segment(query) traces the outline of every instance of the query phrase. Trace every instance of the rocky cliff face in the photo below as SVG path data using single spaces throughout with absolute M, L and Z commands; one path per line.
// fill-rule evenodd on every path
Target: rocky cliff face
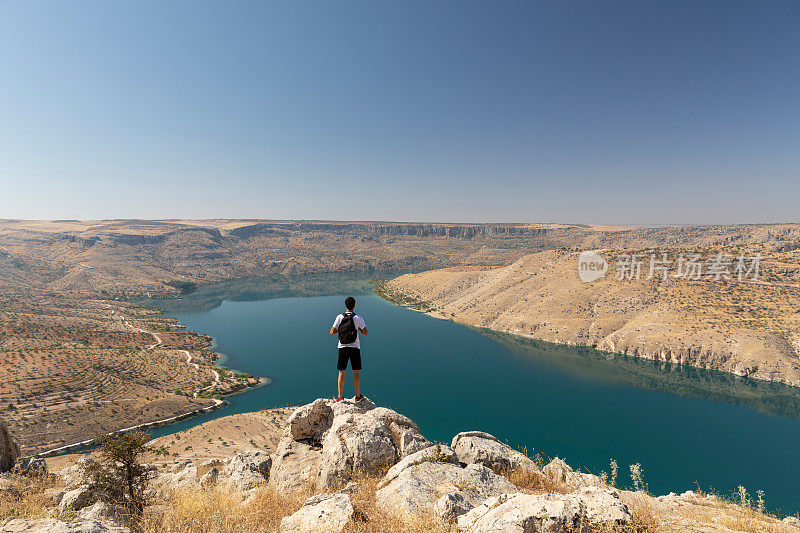
M 8 429 L 4 422 L 0 419 L 0 473 L 10 471 L 20 456 L 20 450 L 17 444 L 14 442 Z

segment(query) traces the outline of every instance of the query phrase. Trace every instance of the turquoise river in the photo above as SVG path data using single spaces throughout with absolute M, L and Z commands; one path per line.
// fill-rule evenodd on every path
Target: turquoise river
M 437 319 L 386 302 L 373 294 L 367 275 L 242 279 L 206 286 L 179 299 L 151 301 L 188 328 L 214 337 L 225 366 L 271 379 L 270 384 L 230 397 L 227 408 L 154 430 L 155 435 L 177 432 L 215 417 L 335 396 L 336 344 L 328 332 L 335 315 L 343 310 L 343 298 L 351 293 L 358 298 L 357 311 L 364 316 L 370 333 L 363 341 L 362 391 L 378 404 L 388 406 L 414 419 L 428 438 L 446 443 L 459 431 L 479 429 L 494 434 L 515 447 L 546 457 L 560 456 L 573 466 L 595 473 L 608 470 L 612 457 L 621 465 L 618 485 L 629 485 L 628 464 L 641 463 L 649 490 L 656 494 L 700 488 L 730 495 L 742 484 L 752 493 L 763 489 L 769 509 L 794 515 L 800 508 L 800 389 L 750 380 L 719 372 L 663 364 L 581 348 L 550 344 L 472 328 Z M 350 373 L 345 394 L 353 395 Z

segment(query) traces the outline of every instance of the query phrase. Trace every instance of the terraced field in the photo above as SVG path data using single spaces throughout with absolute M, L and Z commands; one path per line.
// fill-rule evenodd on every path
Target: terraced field
M 24 299 L 9 300 L 0 313 L 0 411 L 26 452 L 41 451 L 84 440 L 99 433 L 172 417 L 215 404 L 220 395 L 259 383 L 258 379 L 229 372 L 220 372 L 214 365 L 215 353 L 208 350 L 210 338 L 177 330 L 172 319 L 157 316 L 155 311 L 135 307 L 130 304 L 91 299 L 27 294 Z

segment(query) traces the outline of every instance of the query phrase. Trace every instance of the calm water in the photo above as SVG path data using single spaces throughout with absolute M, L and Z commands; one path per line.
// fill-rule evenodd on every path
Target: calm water
M 334 316 L 342 310 L 345 292 L 358 295 L 357 311 L 365 317 L 370 334 L 362 340 L 362 391 L 377 403 L 388 406 L 414 419 L 429 439 L 447 442 L 459 431 L 478 429 L 488 431 L 513 445 L 549 457 L 560 456 L 572 465 L 596 473 L 607 469 L 611 457 L 619 461 L 621 482 L 629 484 L 627 465 L 640 462 L 652 493 L 704 488 L 731 494 L 740 483 L 751 491 L 764 490 L 769 508 L 791 513 L 800 512 L 800 390 L 751 381 L 717 372 L 665 365 L 585 349 L 553 345 L 473 329 L 429 317 L 385 302 L 371 293 L 362 276 L 340 278 L 256 279 L 226 283 L 204 288 L 181 299 L 155 302 L 189 328 L 215 337 L 219 351 L 227 355 L 224 365 L 272 379 L 269 385 L 228 398 L 231 406 L 217 412 L 157 430 L 156 434 L 171 433 L 215 417 L 336 396 L 336 342 L 328 333 Z M 344 394 L 353 396 L 350 373 Z

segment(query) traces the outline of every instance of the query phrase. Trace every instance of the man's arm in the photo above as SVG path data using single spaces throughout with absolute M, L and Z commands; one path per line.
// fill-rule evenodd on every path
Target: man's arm
M 330 331 L 330 335 L 334 335 L 334 334 L 338 333 L 338 329 L 336 327 L 332 327 Z
M 368 333 L 367 328 L 365 327 L 363 328 L 359 328 L 359 330 L 362 334 L 366 336 Z

